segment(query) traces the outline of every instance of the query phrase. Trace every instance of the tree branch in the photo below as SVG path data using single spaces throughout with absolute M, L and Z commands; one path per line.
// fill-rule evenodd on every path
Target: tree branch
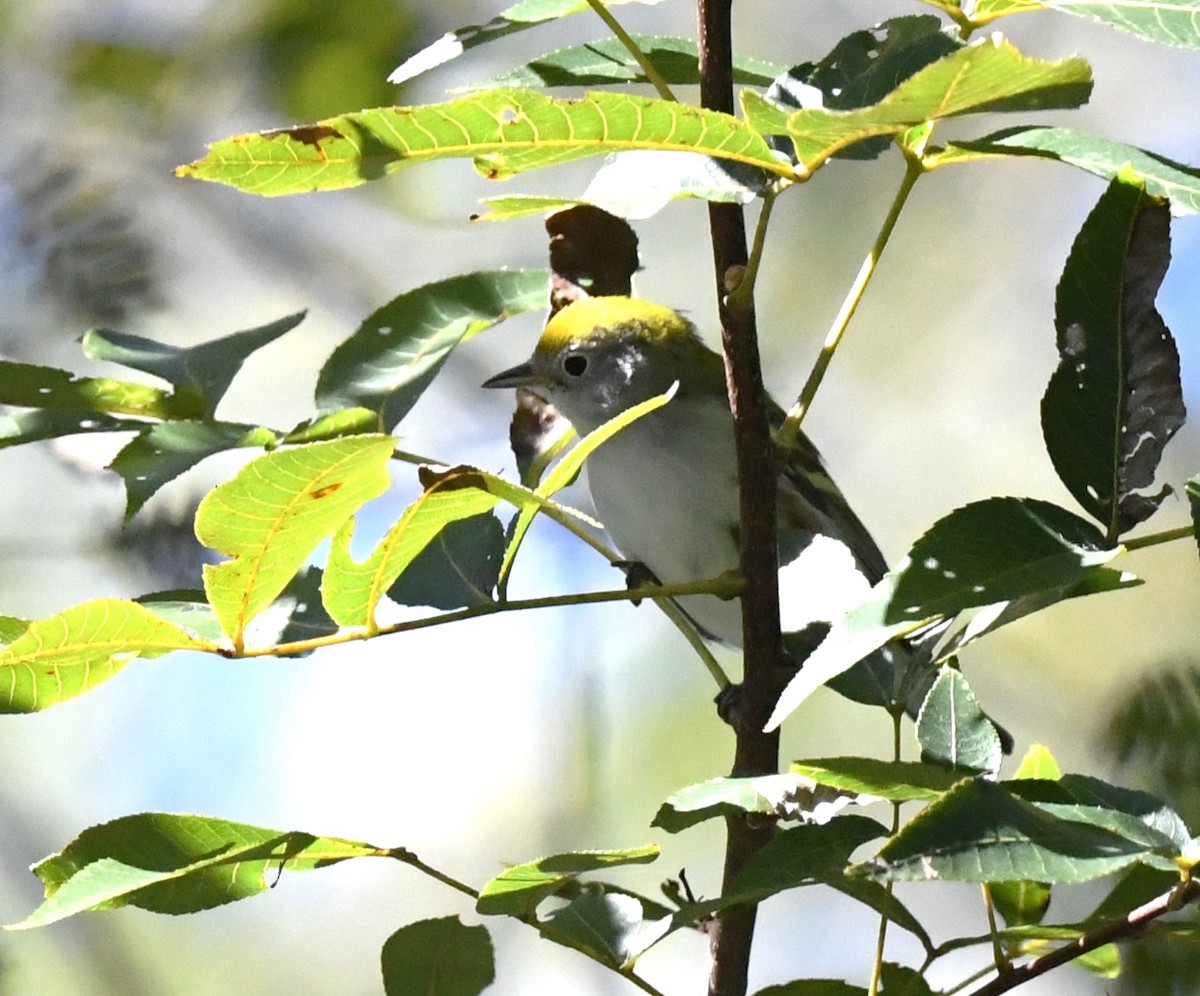
M 1132 911 L 1125 918 L 1113 922 L 1084 935 L 1077 940 L 1024 965 L 1011 969 L 974 992 L 971 996 L 998 996 L 1106 944 L 1132 938 L 1157 918 L 1177 910 L 1200 897 L 1200 881 L 1189 880 Z
M 720 310 L 728 391 L 734 419 L 740 495 L 741 539 L 741 568 L 746 587 L 743 596 L 744 698 L 737 709 L 734 776 L 775 773 L 778 768 L 778 734 L 761 732 L 778 696 L 782 661 L 777 578 L 775 472 L 752 300 L 731 302 L 725 293 L 735 285 L 748 257 L 745 225 L 741 206 L 715 203 L 708 206 Z M 731 10 L 732 0 L 698 0 L 699 71 L 702 107 L 733 114 Z M 742 996 L 746 991 L 750 951 L 757 909 L 751 904 L 722 912 L 712 932 L 713 964 L 708 991 L 715 996 Z M 729 818 L 723 888 L 725 892 L 747 859 L 771 838 L 772 829 L 751 825 L 741 818 Z

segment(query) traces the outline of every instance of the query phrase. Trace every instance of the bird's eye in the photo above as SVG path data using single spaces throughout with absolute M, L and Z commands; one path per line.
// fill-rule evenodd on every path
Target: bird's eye
M 562 364 L 563 369 L 570 377 L 579 377 L 586 371 L 588 364 L 588 360 L 585 355 L 578 353 L 571 353 L 564 357 Z

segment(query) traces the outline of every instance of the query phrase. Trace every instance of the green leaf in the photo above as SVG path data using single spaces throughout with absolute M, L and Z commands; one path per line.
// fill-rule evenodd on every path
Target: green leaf
M 801 109 L 780 119 L 780 109 L 752 91 L 742 92 L 743 108 L 750 126 L 767 133 L 786 133 L 792 140 L 799 165 L 810 174 L 838 151 L 854 143 L 876 135 L 897 135 L 927 121 L 974 113 L 1078 106 L 1086 101 L 1091 91 L 1091 70 L 1083 59 L 1073 58 L 1053 63 L 1027 58 L 1001 37 L 990 37 L 966 46 L 916 72 L 875 105 L 851 111 Z
M 163 485 L 179 476 L 209 456 L 234 448 L 245 447 L 271 447 L 277 442 L 277 436 L 272 430 L 260 427 L 220 422 L 179 420 L 145 426 L 115 457 L 109 467 L 123 478 L 126 490 L 125 520 L 129 521 Z
M 818 688 L 843 674 L 856 664 L 893 640 L 919 630 L 937 618 L 897 621 L 890 618 L 890 608 L 893 603 L 897 574 L 890 573 L 874 586 L 862 602 L 833 624 L 823 642 L 805 659 L 804 664 L 784 689 L 766 726 L 767 731 L 775 729 Z
M 0 449 L 41 440 L 87 433 L 130 431 L 139 431 L 145 428 L 145 421 L 72 410 L 51 410 L 47 411 L 31 411 L 14 414 L 0 414 Z M 0 379 L 4 375 L 0 369 Z
M 386 491 L 389 484 L 388 463 L 395 445 L 391 436 L 363 435 L 270 452 L 248 464 L 234 478 L 211 491 L 200 504 L 196 518 L 196 533 L 201 542 L 235 559 L 204 567 L 204 587 L 223 627 L 237 649 L 241 649 L 246 625 L 281 593 L 321 540 L 328 536 L 365 503 Z
M 696 824 L 717 817 L 755 815 L 779 819 L 796 819 L 812 800 L 811 784 L 794 773 L 745 777 L 718 777 L 688 786 L 671 795 L 661 806 L 651 825 L 675 834 Z
M 876 104 L 917 71 L 962 47 L 964 43 L 947 29 L 940 18 L 930 15 L 893 17 L 869 29 L 854 32 L 839 41 L 820 62 L 803 63 L 777 75 L 766 94 L 766 98 L 789 112 L 803 107 L 842 111 L 853 110 Z M 838 153 L 842 158 L 864 159 L 875 158 L 888 147 L 891 138 L 883 136 L 849 146 Z
M 379 419 L 376 413 L 367 408 L 352 407 L 335 411 L 304 421 L 288 432 L 279 442 L 286 444 L 295 444 L 321 441 L 349 436 L 376 432 L 379 427 Z
M 1025 880 L 1021 881 L 991 883 L 989 891 L 994 906 L 1008 926 L 1021 926 L 1041 923 L 1048 909 L 1052 893 L 1051 888 L 1044 883 Z
M 497 583 L 505 545 L 505 529 L 494 514 L 482 514 L 448 523 L 409 564 L 387 591 L 388 598 L 402 605 L 423 606 L 445 610 L 482 605 L 490 602 Z
M 108 378 L 79 377 L 61 369 L 0 360 L 0 404 L 54 411 L 76 413 L 83 412 L 156 418 L 187 417 L 194 409 L 186 400 L 177 398 L 159 388 Z M 74 431 L 87 431 L 86 427 Z
M 378 427 L 389 432 L 409 411 L 457 345 L 514 314 L 544 308 L 548 302 L 550 271 L 543 269 L 486 271 L 449 278 L 403 293 L 371 314 L 349 338 L 336 348 L 319 373 L 315 402 L 321 412 L 334 412 L 343 408 L 364 407 L 378 414 Z
M 943 765 L 950 770 L 962 773 L 997 773 L 1003 756 L 1000 737 L 994 725 L 984 712 L 961 672 L 949 666 L 943 666 L 921 709 L 917 722 L 917 737 L 921 747 L 922 762 Z
M 1053 504 L 1033 499 L 998 497 L 971 503 L 938 520 L 913 546 L 901 566 L 887 615 L 888 620 L 952 615 L 967 608 L 1014 600 L 1030 595 L 1050 595 L 1046 604 L 1068 596 L 1118 554 L 1092 524 Z
M 1111 542 L 1153 514 L 1171 489 L 1167 486 L 1154 496 L 1137 491 L 1152 485 L 1163 448 L 1185 421 L 1178 350 L 1153 302 L 1169 263 L 1169 215 L 1166 206 L 1148 197 L 1140 181 L 1125 172 L 1114 180 L 1077 235 L 1059 283 L 1056 302 L 1057 344 L 1061 359 L 1042 400 L 1042 426 L 1047 449 L 1060 479 L 1085 509 L 1102 523 Z
M 46 900 L 29 917 L 7 929 L 24 929 L 43 926 L 84 911 L 132 905 L 158 913 L 181 914 L 212 908 L 265 891 L 276 882 L 283 871 L 310 870 L 350 858 L 380 856 L 380 849 L 358 842 L 292 831 L 284 832 L 208 817 L 159 813 L 144 813 L 121 818 L 87 829 L 59 853 L 45 858 L 32 868 L 44 885 Z
M 585 199 L 535 195 L 513 195 L 509 196 L 482 199 L 480 203 L 484 210 L 472 215 L 470 220 L 485 222 L 502 221 L 534 215 L 547 215 L 567 208 L 580 206 L 586 203 Z
M 491 512 L 502 496 L 489 489 L 494 480 L 472 468 L 463 467 L 438 475 L 426 471 L 422 478 L 426 490 L 405 511 L 362 564 L 355 561 L 349 550 L 355 522 L 349 518 L 333 538 L 323 584 L 323 601 L 331 617 L 343 626 L 374 626 L 374 614 L 380 599 L 434 538 L 450 523 Z
M 613 37 L 557 50 L 540 56 L 525 65 L 505 71 L 484 81 L 469 84 L 460 90 L 475 91 L 505 87 L 547 88 L 559 86 L 598 86 L 647 82 L 641 68 L 621 42 Z M 699 84 L 697 45 L 690 38 L 633 35 L 633 40 L 668 85 Z M 734 57 L 733 80 L 735 84 L 764 87 L 784 71 L 784 67 L 757 59 Z
M 1136 147 L 1070 128 L 1034 126 L 1015 126 L 976 140 L 953 142 L 925 159 L 929 167 L 988 158 L 1011 156 L 1031 156 L 1060 161 L 1111 181 L 1127 166 L 1144 180 L 1148 195 L 1169 199 L 1174 214 L 1200 213 L 1200 170 Z
M 884 963 L 881 967 L 881 985 L 880 992 L 881 996 L 934 996 L 934 992 L 925 978 L 924 974 L 916 969 L 893 963 Z
M 619 969 L 630 966 L 637 957 L 668 933 L 672 925 L 671 913 L 657 904 L 649 904 L 640 897 L 602 887 L 590 886 L 565 906 L 550 912 L 541 928 L 544 936 L 582 951 L 600 963 Z
M 791 762 L 789 769 L 792 773 L 844 791 L 896 802 L 936 800 L 961 780 L 961 775 L 938 765 L 912 762 L 888 761 L 863 757 L 832 757 Z
M 476 908 L 479 913 L 487 915 L 500 914 L 518 916 L 531 915 L 543 900 L 563 890 L 582 874 L 620 865 L 649 863 L 657 859 L 661 849 L 656 845 L 646 845 L 641 847 L 615 850 L 581 851 L 561 853 L 511 867 L 487 883 L 480 892 Z
M 195 638 L 136 603 L 110 598 L 88 601 L 50 617 L 31 623 L 0 652 L 0 713 L 24 713 L 38 711 L 77 696 L 106 681 L 136 657 L 153 657 L 180 649 L 215 650 L 211 644 Z M 15 620 L 5 627 L 8 633 L 16 633 Z
M 250 355 L 298 325 L 307 313 L 299 312 L 259 327 L 235 333 L 191 347 L 176 347 L 134 335 L 104 330 L 90 330 L 82 339 L 83 350 L 90 358 L 114 362 L 162 378 L 175 387 L 180 405 L 186 405 L 190 416 L 213 417 L 217 406 L 244 362 Z
M 444 64 L 474 48 L 513 33 L 523 31 L 549 21 L 557 21 L 571 14 L 592 10 L 586 0 L 522 0 L 503 11 L 485 24 L 467 26 L 448 33 L 409 58 L 389 75 L 388 80 L 393 83 L 403 83 L 431 69 Z M 606 6 L 616 6 L 632 2 L 653 6 L 662 0 L 606 0 Z
M 456 916 L 424 920 L 404 926 L 392 934 L 384 944 L 381 955 L 384 990 L 387 996 L 408 996 L 419 993 L 431 996 L 476 996 L 494 981 L 495 973 L 492 943 L 487 928 L 481 925 L 466 926 Z
M 576 99 L 557 99 L 527 90 L 495 90 L 441 104 L 412 107 L 379 108 L 341 115 L 314 124 L 237 136 L 212 144 L 203 160 L 177 168 L 176 175 L 223 183 L 251 193 L 273 196 L 354 186 L 411 164 L 449 158 L 472 158 L 478 171 L 490 179 L 503 179 L 524 171 L 604 153 L 634 149 L 695 152 L 759 168 L 783 178 L 795 178 L 793 169 L 775 157 L 758 131 L 733 116 L 664 100 L 617 93 L 592 93 Z
M 1033 744 L 1021 761 L 1017 771 L 1013 777 L 1018 780 L 1025 779 L 1033 779 L 1049 781 L 1058 781 L 1062 776 L 1062 772 L 1057 762 L 1047 747 L 1040 744 Z
M 1107 875 L 1139 861 L 1154 863 L 1152 849 L 1104 828 L 1055 817 L 1003 787 L 981 779 L 967 779 L 913 819 L 881 849 L 877 857 L 856 868 L 860 873 L 874 878 L 904 881 L 935 879 L 972 882 L 1001 882 L 1027 879 L 1055 883 L 1076 883 Z
M 1200 49 L 1200 5 L 1194 0 L 1041 0 L 1042 6 L 1105 24 L 1150 41 L 1186 48 Z

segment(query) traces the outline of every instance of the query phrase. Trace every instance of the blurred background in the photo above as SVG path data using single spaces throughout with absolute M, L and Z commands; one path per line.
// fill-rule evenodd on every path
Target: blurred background
M 225 418 L 287 426 L 309 416 L 319 363 L 370 312 L 400 292 L 458 271 L 546 264 L 541 219 L 471 224 L 480 197 L 516 192 L 579 195 L 599 161 L 489 185 L 461 161 L 422 166 L 354 191 L 267 200 L 171 177 L 173 166 L 201 157 L 206 141 L 376 105 L 422 102 L 563 45 L 605 35 L 589 14 L 502 40 L 397 89 L 384 81 L 394 66 L 448 30 L 488 20 L 500 7 L 466 0 L 0 0 L 0 352 L 13 359 L 125 376 L 84 361 L 76 338 L 95 324 L 187 345 L 309 308 L 304 325 L 251 358 L 220 412 Z M 610 606 L 488 619 L 281 661 L 229 661 L 180 654 L 135 664 L 93 693 L 48 712 L 0 721 L 8 773 L 0 788 L 0 921 L 21 920 L 42 898 L 29 866 L 94 823 L 145 810 L 192 812 L 409 848 L 450 875 L 478 886 L 509 864 L 564 849 L 665 843 L 666 858 L 613 876 L 648 893 L 683 866 L 697 894 L 719 891 L 720 828 L 712 822 L 672 840 L 648 827 L 662 798 L 684 785 L 728 771 L 733 738 L 714 716 L 709 678 L 653 607 Z M 940 514 L 990 494 L 1033 496 L 1073 506 L 1043 450 L 1037 408 L 1054 363 L 1053 288 L 1074 236 L 1105 184 L 1059 164 L 1029 160 L 942 170 L 921 182 L 806 425 L 842 486 L 893 561 Z M 396 927 L 424 916 L 475 915 L 465 900 L 400 865 L 354 862 L 315 874 L 286 876 L 269 894 L 183 920 L 127 909 L 0 937 L 2 995 L 379 993 L 378 949 Z M 1185 753 L 1118 748 L 1111 720 L 1141 682 L 1186 694 L 1163 678 L 1191 665 L 1200 632 L 1200 575 L 1192 542 L 1132 554 L 1123 565 L 1149 580 L 1142 588 L 1057 607 L 980 644 L 962 662 L 982 702 L 1016 735 L 1018 755 L 1044 741 L 1064 767 L 1163 792 L 1198 818 Z M 158 495 L 124 532 L 118 478 L 99 471 L 115 450 L 91 437 L 0 453 L 0 613 L 36 618 L 99 595 L 127 596 L 196 582 L 199 554 L 189 536 L 195 501 L 249 457 L 213 458 Z M 893 152 L 871 163 L 841 163 L 781 200 L 772 224 L 759 306 L 769 387 L 785 402 L 795 395 L 902 175 Z M 1200 58 L 1049 13 L 1000 22 L 1024 53 L 1050 59 L 1081 52 L 1094 64 L 1097 86 L 1088 108 L 1044 116 L 1189 162 L 1200 161 Z M 509 398 L 476 388 L 485 377 L 526 357 L 540 320 L 526 315 L 468 343 L 401 427 L 408 450 L 508 470 Z M 752 988 L 808 974 L 867 981 L 875 918 L 825 891 L 802 890 L 765 904 Z M 705 205 L 683 201 L 641 223 L 641 295 L 687 310 L 715 343 Z M 820 58 L 848 31 L 925 8 L 910 2 L 741 4 L 736 35 L 743 52 L 785 64 Z M 628 984 L 517 925 L 488 921 L 497 945 L 497 994 L 632 992 Z M 890 751 L 885 717 L 821 693 L 785 729 L 784 758 Z M 511 591 L 522 596 L 617 583 L 609 567 L 549 525 L 536 529 Z M 1184 217 L 1174 229 L 1174 263 L 1158 303 L 1182 353 L 1185 388 L 1200 383 L 1196 222 Z M 938 885 L 900 890 L 937 937 L 987 929 L 976 889 Z M 702 992 L 707 973 L 706 940 L 677 934 L 639 965 L 647 979 L 668 993 Z M 621 7 L 619 16 L 635 33 L 694 34 L 691 4 Z M 1187 426 L 1168 449 L 1162 477 L 1178 487 L 1200 468 L 1200 433 Z M 1030 993 L 1138 992 L 1067 969 L 1025 988 Z M 1081 916 L 1104 894 L 1102 885 L 1056 896 L 1054 917 Z M 382 529 L 419 487 L 402 468 L 393 493 L 374 507 Z M 951 962 L 932 977 L 945 986 L 985 963 L 982 951 Z M 938 127 L 938 138 L 984 134 L 1001 123 L 972 119 Z M 1186 501 L 1172 498 L 1149 526 L 1158 530 L 1188 522 Z M 914 944 L 894 930 L 893 960 L 920 959 Z

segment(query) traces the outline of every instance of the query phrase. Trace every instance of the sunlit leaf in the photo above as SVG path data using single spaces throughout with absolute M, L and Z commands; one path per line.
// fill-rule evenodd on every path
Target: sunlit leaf
M 528 90 L 494 90 L 445 103 L 414 107 L 379 108 L 341 115 L 313 124 L 238 136 L 212 144 L 203 160 L 177 168 L 176 175 L 227 184 L 243 191 L 268 196 L 345 188 L 373 180 L 406 165 L 448 158 L 472 158 L 478 171 L 490 179 L 503 179 L 520 172 L 600 154 L 637 149 L 696 152 L 759 168 L 782 177 L 793 178 L 794 170 L 774 155 L 758 132 L 733 116 L 664 100 L 619 93 L 593 93 L 576 99 L 558 99 Z
M 835 803 L 841 794 L 834 791 L 823 793 L 804 772 L 793 772 L 785 774 L 739 777 L 718 777 L 688 786 L 674 793 L 663 802 L 651 825 L 675 833 L 706 820 L 718 817 L 755 815 L 760 818 L 785 819 L 813 818 L 817 822 L 827 822 L 813 814 L 823 804 L 829 807 L 829 817 L 840 807 Z
M 1150 496 L 1139 491 L 1152 485 L 1164 447 L 1185 421 L 1178 349 L 1154 303 L 1170 259 L 1169 218 L 1167 207 L 1147 196 L 1140 180 L 1124 172 L 1112 182 L 1077 236 L 1058 286 L 1055 321 L 1060 362 L 1042 399 L 1042 425 L 1046 446 L 1059 477 L 1079 503 L 1104 526 L 1110 542 L 1152 515 L 1171 490 L 1168 486 Z
M 844 791 L 898 802 L 911 801 L 931 801 L 938 798 L 961 780 L 962 775 L 938 765 L 911 762 L 887 761 L 864 757 L 835 757 L 796 761 L 791 764 L 789 770 L 799 775 Z
M 251 462 L 232 480 L 211 491 L 200 504 L 196 518 L 196 533 L 201 542 L 234 559 L 204 568 L 204 587 L 226 633 L 240 649 L 246 625 L 281 593 L 321 540 L 328 536 L 365 503 L 383 493 L 389 485 L 388 465 L 395 443 L 390 436 L 364 435 L 275 451 Z
M 785 133 L 792 139 L 799 164 L 810 173 L 841 149 L 874 135 L 895 135 L 928 121 L 974 113 L 1078 106 L 1087 100 L 1091 89 L 1091 73 L 1087 63 L 1077 57 L 1050 63 L 1025 57 L 1003 38 L 991 37 L 974 43 L 920 69 L 875 105 L 851 111 L 802 109 L 780 118 L 780 109 L 752 91 L 742 91 L 743 108 L 751 126 L 768 133 Z
M 40 927 L 84 911 L 132 905 L 157 913 L 182 914 L 211 908 L 266 891 L 284 871 L 311 870 L 351 858 L 381 855 L 380 850 L 368 844 L 292 831 L 284 832 L 208 817 L 145 812 L 89 828 L 59 853 L 46 858 L 32 868 L 45 888 L 46 900 L 28 917 L 8 929 Z
M 19 713 L 38 711 L 79 695 L 104 682 L 135 658 L 157 656 L 179 649 L 211 650 L 216 648 L 192 636 L 136 603 L 109 598 L 85 602 L 51 617 L 32 622 L 0 652 L 0 712 Z
M 62 410 L 38 410 L 7 414 L 0 413 L 0 449 L 41 440 L 82 434 L 144 430 L 146 424 L 143 420 L 128 418 L 117 418 L 103 414 L 66 409 Z
M 407 996 L 418 993 L 434 996 L 477 996 L 493 982 L 495 974 L 492 944 L 487 928 L 481 925 L 466 926 L 456 916 L 417 921 L 399 929 L 387 939 L 380 955 L 385 996 Z
M 440 369 L 452 350 L 465 340 L 515 314 L 547 307 L 550 273 L 544 269 L 484 271 L 448 278 L 403 293 L 371 314 L 353 334 L 335 349 L 319 373 L 315 405 L 324 413 L 361 406 L 377 413 L 378 427 L 389 432 L 410 409 Z
M 1200 50 L 1200 4 L 1195 0 L 1040 0 L 1042 7 L 1053 10 L 1058 10 L 1108 25 L 1151 41 Z
M 90 358 L 113 362 L 160 377 L 175 387 L 179 405 L 185 405 L 194 416 L 211 417 L 230 384 L 250 355 L 298 325 L 304 318 L 306 312 L 299 312 L 259 327 L 234 333 L 190 347 L 176 347 L 134 335 L 106 330 L 90 330 L 82 339 L 83 350 Z

